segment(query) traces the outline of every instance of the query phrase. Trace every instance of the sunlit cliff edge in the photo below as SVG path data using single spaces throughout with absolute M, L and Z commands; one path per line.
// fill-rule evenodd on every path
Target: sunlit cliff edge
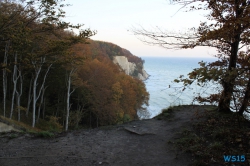
M 149 75 L 144 69 L 144 65 L 143 67 L 144 62 L 141 58 L 134 55 L 129 51 L 115 44 L 107 42 L 101 41 L 90 40 L 89 43 L 90 43 L 88 47 L 90 48 L 90 54 L 93 56 L 99 54 L 99 55 L 102 54 L 102 55 L 107 57 L 120 67 L 122 71 L 124 71 L 126 74 L 143 81 L 147 79 L 149 76 Z
M 134 76 L 135 77 L 143 81 L 147 79 L 149 76 L 145 70 L 144 71 L 143 65 L 139 66 L 138 67 L 135 63 L 131 62 L 128 61 L 127 57 L 123 56 L 114 56 L 113 62 L 118 65 L 119 65 L 122 70 L 124 70 L 124 72 L 128 75 Z

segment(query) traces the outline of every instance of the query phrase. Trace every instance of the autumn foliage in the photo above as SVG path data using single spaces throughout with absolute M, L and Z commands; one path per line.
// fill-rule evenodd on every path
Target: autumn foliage
M 32 127 L 38 126 L 45 128 L 44 124 L 54 130 L 61 129 L 63 125 L 66 130 L 81 126 L 96 127 L 102 125 L 114 124 L 119 123 L 137 118 L 137 112 L 139 109 L 143 110 L 142 106 L 148 102 L 149 95 L 143 82 L 124 74 L 112 61 L 112 56 L 128 55 L 133 62 L 142 64 L 142 60 L 138 57 L 134 56 L 115 44 L 90 40 L 89 37 L 95 35 L 96 32 L 89 29 L 82 29 L 82 25 L 73 25 L 62 20 L 66 13 L 62 9 L 65 5 L 59 0 L 42 1 L 36 0 L 34 1 L 0 1 L 0 54 L 1 68 L 0 89 L 2 101 L 0 111 L 1 115 L 32 125 Z M 76 34 L 68 29 L 78 29 L 80 33 Z
M 94 125 L 103 125 L 120 123 L 125 121 L 125 117 L 131 119 L 129 120 L 137 119 L 137 110 L 142 108 L 142 104 L 147 104 L 149 96 L 148 92 L 146 90 L 144 83 L 141 81 L 133 78 L 120 71 L 117 65 L 114 64 L 109 58 L 109 56 L 103 56 L 102 54 L 98 56 L 94 55 L 90 56 L 83 66 L 79 69 L 78 73 L 84 84 L 83 88 L 89 97 L 85 98 L 85 102 L 89 105 L 88 109 L 91 110 L 88 114 L 89 118 L 92 118 L 92 124 L 94 120 Z M 114 44 L 110 44 L 111 48 Z
M 205 102 L 210 102 L 214 104 L 218 104 L 218 112 L 231 113 L 233 109 L 241 115 L 245 112 L 249 112 L 248 110 L 250 98 L 249 60 L 250 32 L 250 4 L 249 0 L 179 0 L 174 0 L 170 3 L 175 4 L 182 5 L 180 9 L 184 9 L 189 12 L 192 11 L 209 11 L 206 15 L 206 21 L 201 21 L 199 26 L 190 28 L 188 32 L 178 33 L 163 30 L 158 27 L 150 31 L 143 28 L 133 30 L 135 35 L 144 42 L 148 44 L 158 45 L 168 49 L 190 49 L 201 46 L 214 48 L 218 51 L 215 56 L 218 57 L 218 61 L 208 64 L 202 62 L 200 63 L 201 67 L 196 69 L 189 74 L 189 78 L 184 79 L 182 76 L 177 82 L 182 81 L 186 87 L 195 82 L 200 86 L 204 87 L 206 85 L 211 82 L 217 85 L 217 94 L 211 94 L 211 96 L 203 97 L 199 96 L 197 97 L 198 101 Z

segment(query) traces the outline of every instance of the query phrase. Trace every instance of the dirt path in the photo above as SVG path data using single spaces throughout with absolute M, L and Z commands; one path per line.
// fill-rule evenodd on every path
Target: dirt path
M 52 139 L 43 139 L 31 137 L 27 135 L 11 139 L 4 137 L 0 138 L 0 166 L 28 166 L 43 165 L 48 166 L 52 165 L 61 166 L 90 166 L 94 165 L 117 166 L 183 166 L 191 163 L 191 157 L 186 154 L 179 154 L 176 159 L 177 150 L 167 141 L 173 140 L 178 136 L 177 132 L 190 127 L 192 122 L 193 114 L 196 110 L 202 110 L 202 107 L 195 106 L 183 106 L 180 110 L 175 113 L 173 118 L 169 120 L 158 120 L 154 119 L 138 121 L 133 121 L 126 124 L 87 130 L 81 130 L 70 132 Z

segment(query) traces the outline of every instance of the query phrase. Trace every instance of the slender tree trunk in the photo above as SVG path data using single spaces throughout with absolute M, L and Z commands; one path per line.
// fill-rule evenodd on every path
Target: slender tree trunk
M 35 118 L 36 108 L 37 96 L 36 92 L 37 84 L 37 80 L 41 70 L 41 67 L 36 70 L 36 74 L 33 82 L 33 103 L 32 108 L 33 106 L 32 117 L 32 127 L 35 127 Z
M 69 116 L 70 102 L 69 104 L 70 100 L 70 90 L 71 82 L 71 78 L 69 75 L 68 80 L 67 90 L 66 105 L 66 110 L 67 108 L 66 116 L 66 120 L 65 129 L 67 132 L 68 128 L 68 124 Z
M 6 112 L 6 98 L 7 84 L 7 78 L 5 77 L 7 77 L 6 73 L 6 69 L 4 67 L 3 72 L 3 114 L 5 118 L 6 114 L 5 116 Z
M 28 96 L 28 100 L 26 113 L 26 117 L 28 117 L 29 110 L 30 106 L 31 100 L 33 97 L 33 95 L 31 93 L 32 87 L 33 77 L 32 75 L 32 79 L 30 81 L 29 91 Z
M 5 49 L 4 59 L 3 64 L 4 65 L 3 72 L 3 114 L 5 118 L 6 116 L 6 102 L 7 86 L 7 74 L 6 70 L 8 55 L 8 53 L 10 42 L 9 40 L 6 44 Z
M 70 97 L 72 93 L 73 93 L 75 89 L 73 89 L 70 93 L 71 83 L 71 79 L 72 75 L 75 71 L 77 69 L 73 68 L 72 68 L 68 75 L 66 73 L 67 85 L 67 89 L 66 104 L 66 110 L 67 108 L 66 116 L 65 131 L 69 130 L 68 129 L 69 114 L 70 108 Z
M 19 99 L 17 92 L 16 94 L 16 101 L 18 114 L 18 121 L 20 121 L 20 97 Z
M 37 91 L 37 83 L 38 77 L 40 73 L 42 66 L 45 61 L 45 58 L 41 58 L 41 63 L 40 65 L 36 65 L 36 62 L 33 62 L 33 64 L 35 68 L 35 77 L 33 83 L 33 109 L 32 114 L 33 112 L 32 119 L 32 127 L 35 127 L 36 119 L 36 103 L 41 93 L 41 91 L 44 85 L 45 81 L 47 77 L 47 75 L 52 65 L 52 64 L 48 67 L 43 79 L 43 81 L 39 90 L 38 95 L 36 91 Z
M 17 102 L 18 116 L 18 121 L 20 121 L 20 115 L 21 117 L 20 108 L 20 99 L 22 95 L 22 91 L 23 81 L 23 77 L 21 73 L 21 69 L 19 67 L 19 74 L 20 86 L 19 93 L 16 89 L 16 98 Z
M 40 103 L 38 108 L 37 121 L 36 122 L 38 123 L 40 116 L 40 111 L 43 104 L 44 97 L 44 93 L 46 89 L 48 86 L 47 86 L 44 88 L 43 86 L 40 100 Z
M 14 106 L 14 100 L 16 92 L 16 89 L 17 81 L 19 77 L 18 75 L 17 77 L 17 64 L 16 66 L 17 60 L 17 53 L 15 53 L 15 63 L 14 61 L 15 65 L 14 63 L 13 76 L 13 87 L 12 100 L 10 114 L 10 119 L 12 119 Z

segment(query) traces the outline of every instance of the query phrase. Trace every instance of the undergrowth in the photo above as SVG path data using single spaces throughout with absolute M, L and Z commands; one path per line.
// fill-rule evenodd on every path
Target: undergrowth
M 54 136 L 54 133 L 47 131 L 41 131 L 39 132 L 30 132 L 30 134 L 32 134 L 38 137 L 45 138 L 54 138 L 55 134 Z
M 183 106 L 170 106 L 170 107 L 163 109 L 162 110 L 161 114 L 158 115 L 154 117 L 155 119 L 162 120 L 170 120 L 173 116 L 173 112 L 178 110 Z
M 193 131 L 185 129 L 181 132 L 181 136 L 173 142 L 181 151 L 191 153 L 194 158 L 193 166 L 194 165 L 249 165 L 250 163 L 250 122 L 242 117 L 238 117 L 236 113 L 227 114 L 223 114 L 218 112 L 214 110 L 207 110 L 202 116 L 207 120 L 203 121 L 197 122 L 193 125 Z M 223 155 L 245 155 L 246 159 L 244 163 L 237 162 L 231 163 L 225 163 Z
M 59 119 L 52 117 L 48 117 L 50 121 L 46 121 L 41 119 L 39 123 L 38 125 L 37 123 L 37 127 L 32 128 L 31 126 L 26 124 L 22 122 L 17 122 L 19 121 L 14 120 L 1 116 L 0 117 L 1 121 L 2 121 L 7 124 L 12 125 L 19 129 L 19 132 L 14 132 L 8 133 L 10 132 L 5 132 L 1 133 L 1 135 L 5 135 L 11 139 L 16 138 L 26 133 L 30 134 L 36 137 L 47 138 L 54 138 L 55 136 L 54 132 L 55 133 L 63 131 L 62 130 L 62 126 L 58 124 L 57 120 Z

